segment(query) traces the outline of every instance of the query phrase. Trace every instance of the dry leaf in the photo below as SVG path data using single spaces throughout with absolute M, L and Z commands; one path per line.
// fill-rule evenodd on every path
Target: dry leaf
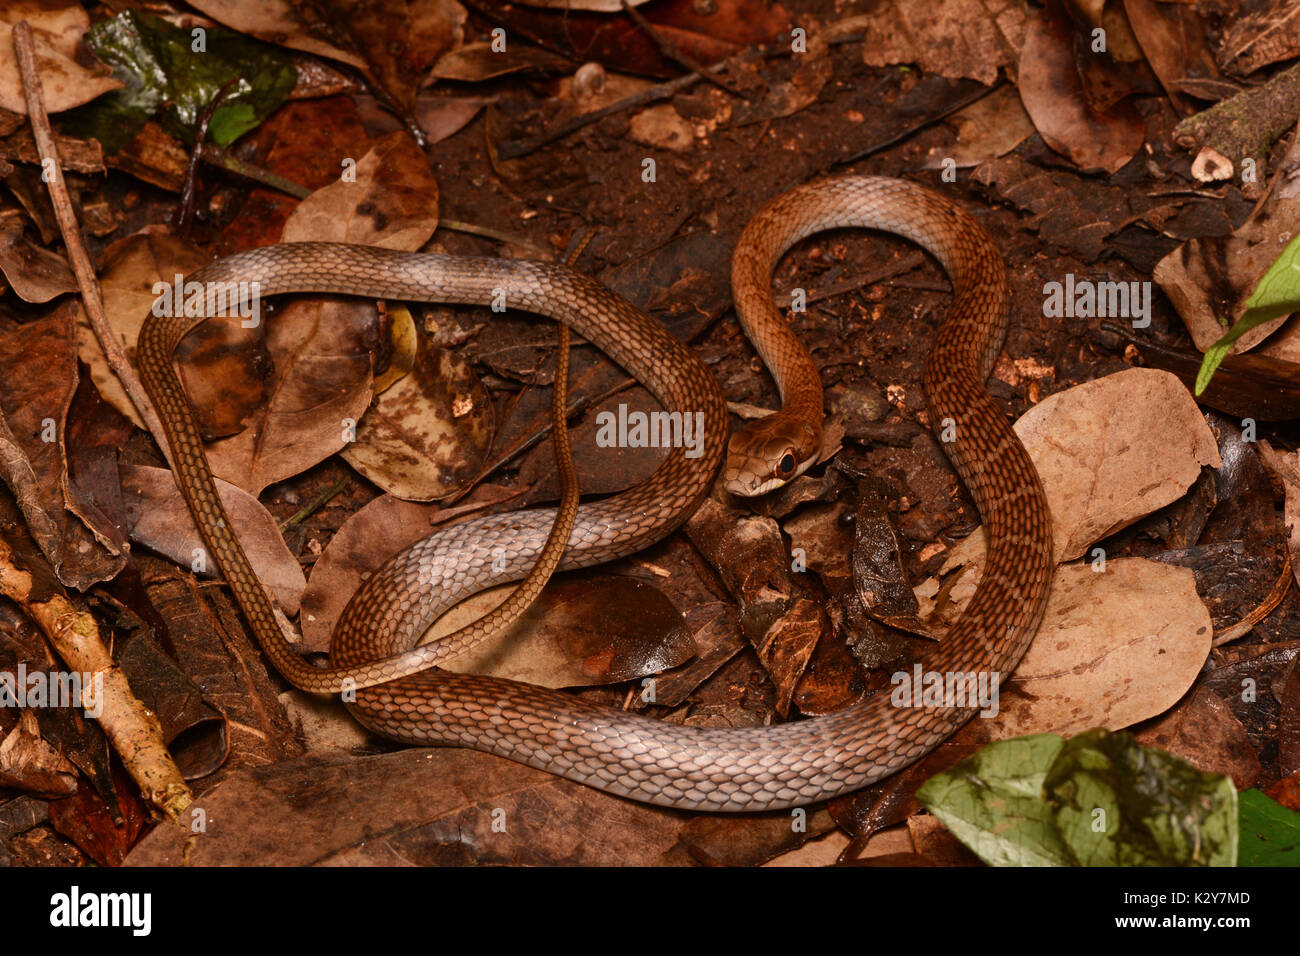
M 67 48 L 69 20 L 56 10 L 51 21 L 46 21 L 26 6 L 12 7 L 7 4 L 0 12 L 0 108 L 24 115 L 27 111 L 25 96 L 13 49 L 12 25 L 27 16 L 33 29 L 37 68 L 40 74 L 45 108 L 48 113 L 55 114 L 82 105 L 109 91 L 123 87 L 123 83 L 109 75 L 107 68 L 91 69 L 75 63 L 71 52 L 61 52 Z M 54 34 L 45 33 L 47 22 Z
M 970 77 L 990 86 L 997 79 L 999 68 L 1014 66 L 1025 39 L 1026 6 L 1016 0 L 950 0 L 942 3 L 919 4 L 898 0 L 885 0 L 864 18 L 866 37 L 863 47 L 863 61 L 872 66 L 915 64 L 927 74 L 933 73 L 950 78 Z
M 168 469 L 125 464 L 120 465 L 125 509 L 132 538 L 186 567 L 211 576 L 218 573 L 216 562 L 209 554 L 171 473 Z M 223 504 L 239 532 L 239 538 L 259 578 L 271 591 L 280 607 L 290 615 L 297 612 L 306 581 L 298 560 L 286 545 L 275 520 L 257 500 L 241 489 L 218 478 L 217 487 Z
M 1186 387 L 1171 373 L 1134 367 L 1054 394 L 1024 414 L 1015 427 L 1042 477 L 1052 515 L 1057 561 L 1066 561 L 1083 555 L 1088 546 L 1180 497 L 1199 475 L 1202 466 L 1222 466 L 1213 435 Z
M 314 756 L 238 772 L 196 802 L 206 811 L 207 829 L 197 835 L 167 824 L 157 827 L 129 854 L 127 865 L 334 865 L 520 864 L 525 865 L 655 865 L 665 861 L 685 817 L 681 813 L 625 800 L 498 757 L 467 750 L 411 749 L 359 759 L 349 755 Z
M 454 353 L 439 349 L 422 340 L 419 344 L 414 369 L 378 396 L 361 421 L 355 440 L 342 449 L 342 457 L 367 478 L 393 496 L 418 501 L 441 499 L 458 491 L 477 476 L 492 440 L 493 403 L 471 365 Z

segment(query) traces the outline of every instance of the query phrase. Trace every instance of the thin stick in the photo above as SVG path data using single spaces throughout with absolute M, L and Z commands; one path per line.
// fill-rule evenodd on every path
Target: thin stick
M 702 69 L 700 73 L 690 73 L 640 91 L 605 107 L 579 116 L 548 133 L 499 143 L 496 154 L 499 160 L 508 160 L 525 156 L 608 116 L 662 100 L 694 85 L 707 76 L 715 75 L 750 58 L 761 58 L 790 55 L 793 51 L 788 43 L 764 46 L 748 47 L 734 55 Z M 862 38 L 861 32 L 841 31 L 832 26 L 828 31 L 828 45 L 834 46 Z
M 26 567 L 7 543 L 0 539 L 0 593 L 19 605 L 39 626 L 62 660 L 80 674 L 93 675 L 89 686 L 81 685 L 82 698 L 75 702 L 93 715 L 146 798 L 170 819 L 177 820 L 194 799 L 166 746 L 158 718 L 133 694 L 122 671 L 112 659 L 93 616 L 72 602 L 60 588 L 53 587 Z
M 92 328 L 109 363 L 171 465 L 169 443 L 144 388 L 108 322 L 101 291 L 93 266 L 86 251 L 67 190 L 43 99 L 41 82 L 37 66 L 32 31 L 25 20 L 13 26 L 13 45 L 23 85 L 29 119 L 55 214 Z
M 677 63 L 701 78 L 733 96 L 752 101 L 752 97 L 721 78 L 706 71 L 704 66 L 664 38 L 647 19 L 626 0 L 620 0 L 624 11 L 638 28 L 653 42 L 664 57 Z
M 232 173 L 281 191 L 296 198 L 303 199 L 310 195 L 312 190 L 293 181 L 230 155 L 219 147 L 211 143 L 205 143 L 202 148 L 201 155 L 204 162 Z
M 187 235 L 195 213 L 197 189 L 198 168 L 201 160 L 211 118 L 232 87 L 244 77 L 241 75 L 228 81 L 205 107 L 200 114 L 196 126 L 195 145 L 191 153 L 181 191 L 181 200 L 174 218 L 174 229 L 183 235 Z

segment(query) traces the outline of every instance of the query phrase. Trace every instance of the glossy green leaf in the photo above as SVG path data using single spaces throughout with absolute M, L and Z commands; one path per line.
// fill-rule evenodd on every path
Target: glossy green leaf
M 1259 325 L 1300 309 L 1300 233 L 1290 241 L 1278 258 L 1263 275 L 1246 303 L 1246 308 L 1241 318 L 1232 329 L 1206 350 L 1195 384 L 1195 394 L 1200 396 L 1232 346 L 1242 335 Z
M 94 25 L 87 34 L 87 44 L 128 86 L 68 114 L 65 129 L 72 134 L 97 137 L 112 154 L 132 139 L 147 120 L 162 112 L 165 129 L 192 144 L 200 114 L 227 84 L 233 83 L 209 122 L 208 139 L 223 147 L 257 126 L 285 100 L 296 84 L 297 74 L 292 62 L 281 50 L 222 27 L 207 27 L 199 37 L 148 13 L 130 10 Z
M 1242 866 L 1300 866 L 1300 814 L 1274 801 L 1257 789 L 1240 792 L 1240 846 L 1238 864 Z
M 1235 865 L 1238 846 L 1237 793 L 1230 778 L 1202 772 L 1181 759 L 1154 748 L 1143 747 L 1129 734 L 1097 729 L 1065 740 L 1055 735 L 1036 735 L 992 743 L 944 773 L 935 775 L 917 791 L 917 798 L 958 838 L 989 865 L 1027 865 Z
M 1023 737 L 991 743 L 947 771 L 930 778 L 916 793 L 918 800 L 981 859 L 992 866 L 1069 866 L 1073 861 L 1053 822 L 1052 808 L 1040 797 L 1044 777 L 1063 745 L 1062 737 L 1048 734 Z
M 1235 865 L 1238 846 L 1237 792 L 1229 777 L 1202 772 L 1185 761 L 1158 749 L 1141 746 L 1131 734 L 1100 729 L 1077 735 L 1065 743 L 1043 782 L 1044 795 L 1053 808 L 1058 831 L 1081 866 Z

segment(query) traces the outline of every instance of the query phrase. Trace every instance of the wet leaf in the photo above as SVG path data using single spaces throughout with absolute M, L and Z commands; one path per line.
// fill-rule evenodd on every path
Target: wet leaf
M 959 838 L 989 865 L 1234 865 L 1237 857 L 1237 792 L 1227 777 L 1202 773 L 1180 759 L 1153 748 L 1141 747 L 1130 734 L 1093 730 L 1066 741 L 1055 735 L 1041 735 L 996 742 L 930 780 L 917 791 L 917 798 Z
M 1300 865 L 1300 814 L 1272 800 L 1255 788 L 1240 792 L 1240 848 L 1237 865 L 1251 867 Z
M 1201 772 L 1184 761 L 1157 749 L 1141 747 L 1130 734 L 1093 730 L 1066 741 L 1043 781 L 1043 793 L 1053 808 L 1055 823 L 1076 861 L 1083 866 L 1232 866 L 1236 864 L 1238 844 L 1237 792 L 1230 778 Z
M 111 153 L 120 150 L 159 110 L 165 110 L 164 128 L 188 142 L 193 142 L 199 117 L 227 84 L 232 84 L 209 121 L 208 136 L 216 144 L 224 147 L 255 127 L 283 103 L 298 81 L 292 61 L 273 47 L 219 26 L 204 28 L 199 36 L 143 11 L 129 10 L 94 25 L 87 34 L 87 44 L 100 59 L 112 66 L 126 88 L 69 117 L 70 129 L 99 139 Z
M 994 866 L 1064 866 L 1072 863 L 1071 853 L 1054 825 L 1051 807 L 1041 798 L 1043 780 L 1062 747 L 1063 739 L 1055 735 L 1036 735 L 992 743 L 948 771 L 931 777 L 915 794 L 921 802 L 985 862 Z

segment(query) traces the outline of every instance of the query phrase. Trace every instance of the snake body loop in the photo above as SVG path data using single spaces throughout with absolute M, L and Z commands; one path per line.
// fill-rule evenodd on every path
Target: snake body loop
M 410 743 L 460 745 L 498 754 L 623 796 L 681 808 L 728 811 L 773 809 L 817 801 L 870 784 L 922 757 L 973 714 L 971 707 L 895 707 L 884 693 L 828 716 L 763 728 L 712 729 L 670 724 L 516 682 L 421 669 L 447 651 L 407 650 L 444 608 L 485 587 L 522 578 L 542 551 L 554 509 L 484 517 L 444 530 L 406 550 L 368 580 L 347 607 L 334 635 L 331 670 L 313 668 L 296 655 L 277 628 L 269 602 L 220 509 L 188 403 L 173 366 L 174 346 L 201 319 L 151 316 L 142 330 L 137 351 L 141 375 L 164 423 L 183 494 L 262 645 L 287 680 L 308 691 L 360 686 L 352 710 L 363 725 Z M 789 245 L 819 230 L 848 226 L 896 231 L 929 249 L 950 273 L 956 298 L 926 363 L 925 384 L 933 424 L 956 435 L 944 447 L 974 496 L 989 533 L 988 560 L 975 596 L 942 643 L 921 660 L 926 671 L 1009 674 L 1027 647 L 1044 611 L 1053 560 L 1048 509 L 1034 468 L 1018 439 L 982 385 L 1002 344 L 1008 295 L 1000 256 L 986 233 L 967 215 L 925 189 L 895 180 L 854 177 L 806 185 L 776 200 L 748 226 L 737 251 L 733 279 L 737 309 L 786 399 L 786 407 L 752 445 L 733 438 L 726 482 L 747 491 L 758 486 L 754 472 L 784 480 L 811 464 L 820 435 L 821 391 L 814 367 L 769 303 L 772 268 Z M 529 263 L 398 253 L 362 247 L 306 243 L 266 247 L 210 264 L 188 281 L 261 283 L 261 293 L 331 292 L 397 299 L 486 304 L 503 288 L 512 307 L 549 315 L 571 326 L 649 387 L 668 410 L 703 414 L 703 454 L 693 459 L 677 447 L 646 483 L 614 497 L 581 506 L 560 568 L 584 567 L 631 553 L 663 537 L 689 515 L 707 492 L 721 459 L 726 411 L 712 375 L 664 329 L 592 281 L 562 268 Z M 792 447 L 800 456 L 791 469 L 781 460 Z

